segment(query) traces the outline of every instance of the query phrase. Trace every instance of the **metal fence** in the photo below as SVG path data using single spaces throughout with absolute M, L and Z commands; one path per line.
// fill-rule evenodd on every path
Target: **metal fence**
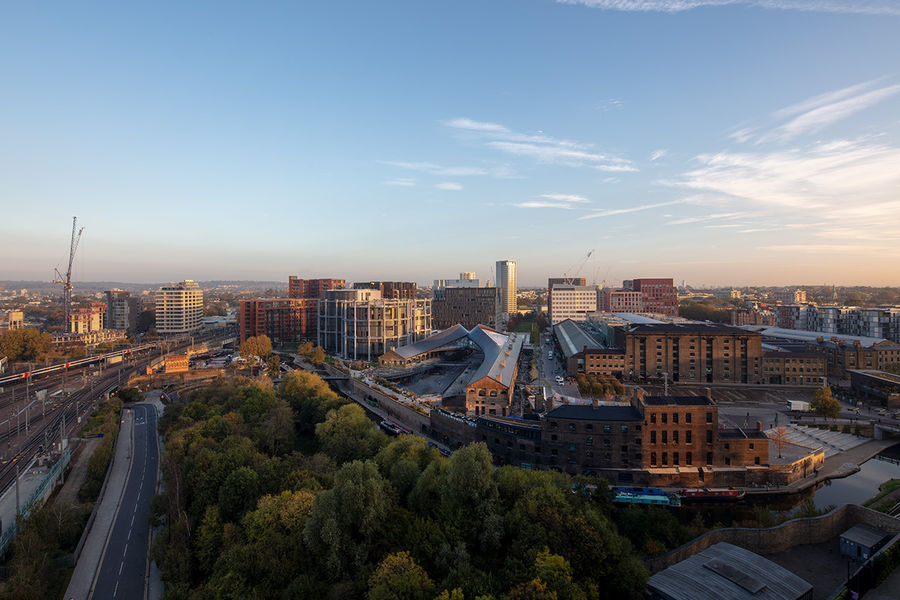
M 68 447 L 58 461 L 54 464 L 38 486 L 28 497 L 22 505 L 19 513 L 23 519 L 28 518 L 35 506 L 40 504 L 49 494 L 63 471 L 69 463 L 71 456 L 71 449 Z M 0 556 L 4 555 L 9 545 L 15 537 L 18 531 L 18 520 L 15 520 L 5 528 L 0 536 Z

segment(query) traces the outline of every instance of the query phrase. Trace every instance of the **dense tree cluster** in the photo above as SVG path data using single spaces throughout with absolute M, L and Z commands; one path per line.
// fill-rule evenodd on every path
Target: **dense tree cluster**
M 621 396 L 625 394 L 626 390 L 624 386 L 619 380 L 614 377 L 607 378 L 602 376 L 588 375 L 582 373 L 576 376 L 576 383 L 581 394 L 586 396 L 602 398 L 611 398 L 615 396 Z
M 165 493 L 154 503 L 165 525 L 153 549 L 166 580 L 165 598 L 345 598 L 445 600 L 523 598 L 587 599 L 604 597 L 641 598 L 648 574 L 629 542 L 617 530 L 606 487 L 573 486 L 573 478 L 556 472 L 531 472 L 512 467 L 494 468 L 485 444 L 467 446 L 446 459 L 417 436 L 386 437 L 356 404 L 346 404 L 316 375 L 294 371 L 277 388 L 242 379 L 220 381 L 169 407 L 161 423 L 166 436 L 163 466 Z
M 698 302 L 691 300 L 684 300 L 680 303 L 678 311 L 679 316 L 689 319 L 725 323 L 731 323 L 731 317 L 730 310 L 736 307 L 735 306 L 717 299 L 709 299 L 708 301 Z
M 835 419 L 839 416 L 841 409 L 840 402 L 832 396 L 831 388 L 828 385 L 817 389 L 814 393 L 810 405 L 810 409 L 817 414 L 827 418 Z
M 51 348 L 51 339 L 50 335 L 33 328 L 19 328 L 0 334 L 0 356 L 6 356 L 11 362 L 22 361 L 35 361 L 44 359 Z

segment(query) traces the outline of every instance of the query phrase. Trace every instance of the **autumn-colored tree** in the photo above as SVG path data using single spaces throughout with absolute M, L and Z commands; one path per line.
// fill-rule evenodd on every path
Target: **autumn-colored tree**
M 770 434 L 770 438 L 778 450 L 778 458 L 782 458 L 782 451 L 784 447 L 788 445 L 789 442 L 787 438 L 788 434 L 787 430 L 783 425 L 779 424 Z
M 418 565 L 408 552 L 402 551 L 387 556 L 381 561 L 369 580 L 368 600 L 429 600 L 433 596 L 434 584 L 424 569 Z
M 838 417 L 841 409 L 839 401 L 832 396 L 831 388 L 827 386 L 815 390 L 810 406 L 814 412 L 824 417 L 834 419 Z
M 41 360 L 45 358 L 51 346 L 51 339 L 49 334 L 41 332 L 34 328 L 20 328 L 0 334 L 0 356 L 5 356 L 12 362 Z

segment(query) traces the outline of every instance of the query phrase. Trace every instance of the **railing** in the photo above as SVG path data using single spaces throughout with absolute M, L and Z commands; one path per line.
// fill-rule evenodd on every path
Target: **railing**
M 35 490 L 29 496 L 22 505 L 19 513 L 24 519 L 29 517 L 34 506 L 42 501 L 52 489 L 56 481 L 62 472 L 69 463 L 71 456 L 71 449 L 67 448 L 61 457 L 53 466 Z M 9 545 L 15 537 L 18 531 L 18 520 L 14 520 L 8 527 L 6 527 L 0 536 L 0 557 L 5 553 Z

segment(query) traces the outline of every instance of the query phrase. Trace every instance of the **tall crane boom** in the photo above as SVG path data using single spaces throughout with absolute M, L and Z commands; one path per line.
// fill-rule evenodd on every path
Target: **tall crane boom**
M 574 280 L 583 268 L 586 263 L 592 255 L 594 251 L 592 248 L 587 254 L 570 278 L 567 273 L 564 273 L 564 277 L 567 284 L 569 285 L 573 284 Z
M 51 282 L 55 284 L 62 284 L 64 291 L 64 302 L 65 322 L 64 326 L 67 331 L 70 325 L 72 283 L 71 282 L 72 268 L 75 254 L 83 232 L 83 228 L 77 230 L 76 236 L 77 217 L 73 217 L 73 222 L 68 265 L 65 277 L 59 272 L 58 268 L 55 269 L 57 279 Z

